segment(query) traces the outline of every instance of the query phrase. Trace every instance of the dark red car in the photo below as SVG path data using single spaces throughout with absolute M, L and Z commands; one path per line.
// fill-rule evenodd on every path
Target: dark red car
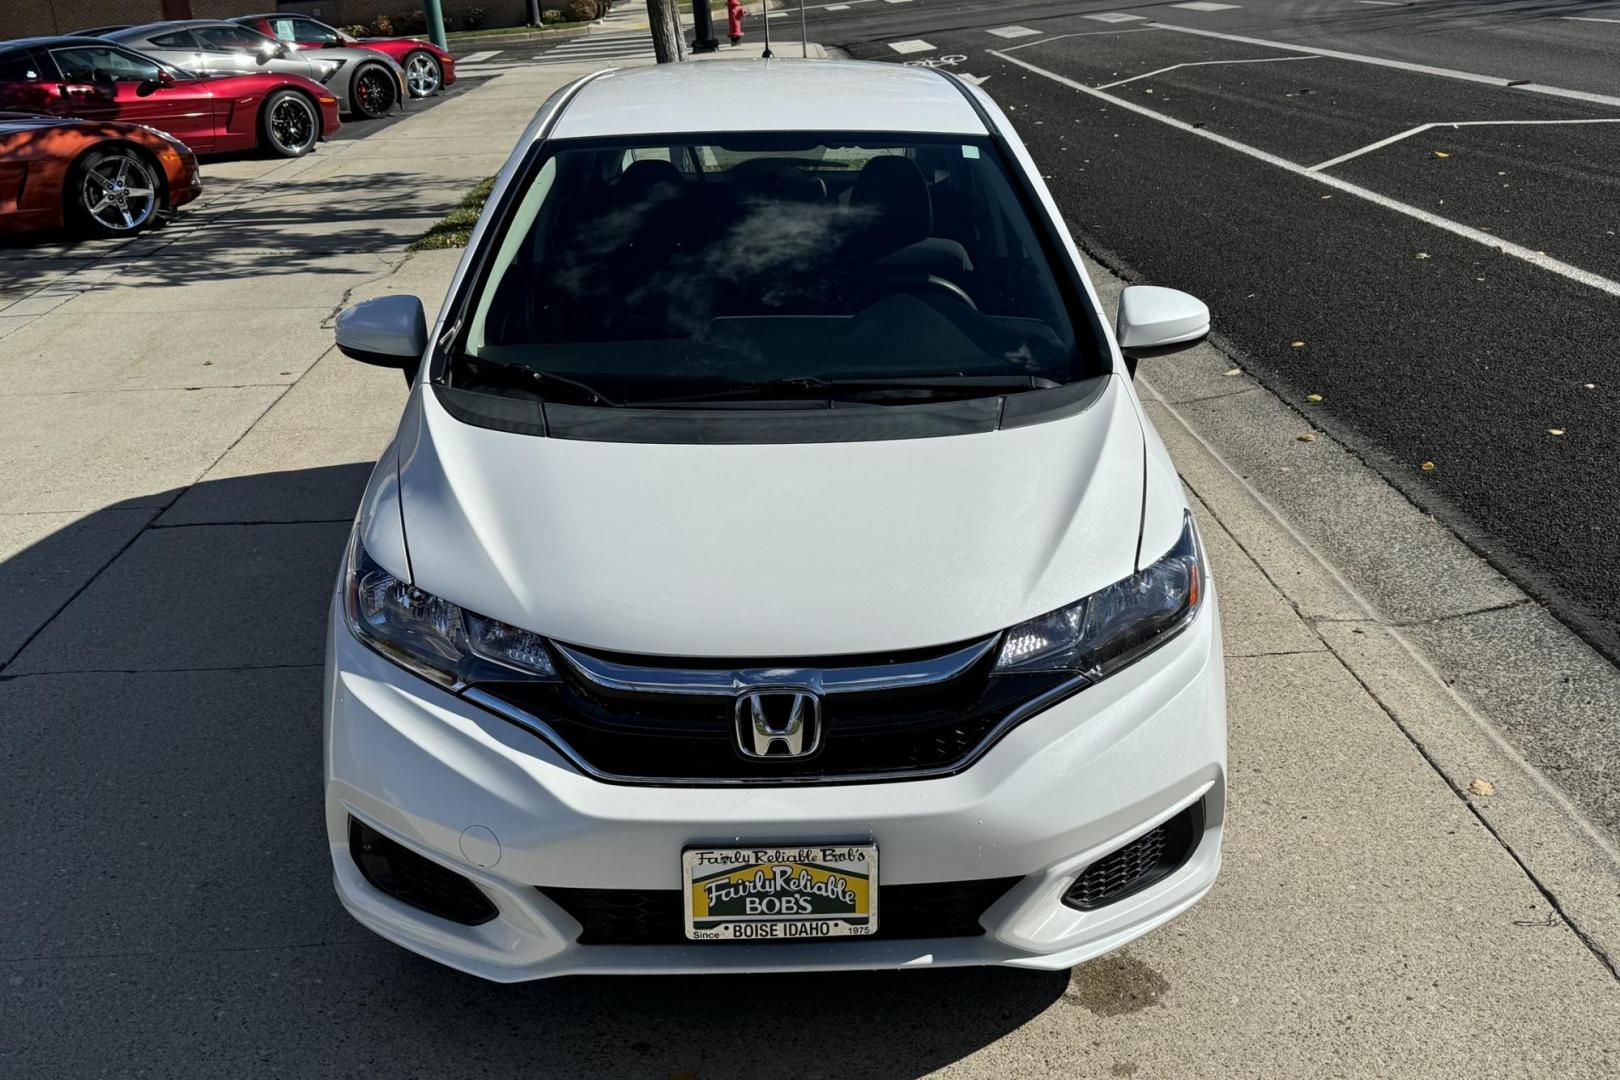
M 155 223 L 162 215 L 197 197 L 202 187 L 195 155 L 173 136 L 137 124 L 53 118 L 31 114 L 0 112 L 0 232 L 74 227 L 79 231 L 102 236 L 131 235 Z
M 234 21 L 302 49 L 341 47 L 367 48 L 390 56 L 405 69 L 412 98 L 426 97 L 455 81 L 454 58 L 450 53 L 429 42 L 406 37 L 357 39 L 311 17 L 289 13 L 238 16 Z
M 299 75 L 266 72 L 237 75 L 204 75 L 183 71 L 105 40 L 76 37 L 50 37 L 0 42 L 0 109 L 100 121 L 119 121 L 143 124 L 175 136 L 201 155 L 259 148 L 284 157 L 299 157 L 340 127 L 337 100 L 325 87 Z

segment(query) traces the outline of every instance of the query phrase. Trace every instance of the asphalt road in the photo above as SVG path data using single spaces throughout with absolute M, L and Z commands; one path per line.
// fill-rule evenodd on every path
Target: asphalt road
M 1033 0 L 993 5 L 959 0 L 852 0 L 809 8 L 810 37 L 861 58 L 930 63 L 980 78 L 1010 112 L 1083 246 L 1125 277 L 1188 289 L 1211 304 L 1218 342 L 1265 385 L 1299 407 L 1303 424 L 1332 432 L 1611 658 L 1620 659 L 1620 514 L 1613 435 L 1620 406 L 1620 122 L 1620 4 L 1565 0 L 1541 3 L 1390 2 L 1370 0 L 1251 0 L 1240 5 L 1111 5 Z M 1438 125 L 1374 146 L 1426 123 Z

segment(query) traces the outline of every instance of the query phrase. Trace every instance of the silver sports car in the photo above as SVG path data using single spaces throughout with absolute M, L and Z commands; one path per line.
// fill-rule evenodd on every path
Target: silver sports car
M 327 86 L 337 98 L 342 112 L 370 119 L 381 117 L 401 103 L 408 95 L 405 72 L 393 59 L 379 52 L 358 48 L 334 48 L 311 52 L 290 50 L 284 43 L 239 24 L 209 20 L 182 20 L 146 24 L 106 33 L 104 37 L 185 70 L 213 73 L 269 71 L 303 75 Z

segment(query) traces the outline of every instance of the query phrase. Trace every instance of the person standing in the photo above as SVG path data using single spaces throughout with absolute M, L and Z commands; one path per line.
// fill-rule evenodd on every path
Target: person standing
M 744 34 L 742 27 L 742 20 L 746 13 L 741 0 L 727 0 L 727 5 L 730 43 L 735 47 L 740 44 Z

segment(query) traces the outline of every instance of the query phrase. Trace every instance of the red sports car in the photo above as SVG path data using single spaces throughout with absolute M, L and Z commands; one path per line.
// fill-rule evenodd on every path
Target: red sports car
M 138 124 L 53 118 L 30 114 L 0 112 L 0 232 L 72 227 L 95 236 L 131 235 L 155 223 L 161 215 L 195 198 L 202 187 L 195 156 L 185 144 L 171 136 Z
M 325 87 L 299 75 L 263 72 L 237 75 L 205 75 L 183 71 L 108 41 L 75 36 L 0 41 L 0 109 L 100 121 L 122 121 L 148 125 L 174 136 L 202 155 L 260 148 L 284 157 L 299 157 L 340 127 L 337 99 Z
M 331 26 L 305 15 L 283 12 L 272 14 L 242 16 L 232 20 L 302 49 L 341 47 L 367 48 L 390 56 L 405 69 L 411 95 L 414 99 L 426 97 L 455 81 L 454 58 L 450 53 L 429 42 L 406 37 L 356 39 Z

